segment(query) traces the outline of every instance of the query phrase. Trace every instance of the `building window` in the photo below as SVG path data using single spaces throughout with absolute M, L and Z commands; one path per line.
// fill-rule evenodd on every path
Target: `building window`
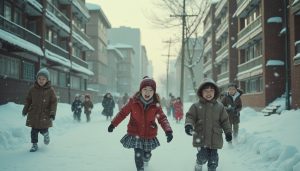
M 12 21 L 12 9 L 11 4 L 10 4 L 7 2 L 5 2 L 4 5 L 4 18 L 10 21 Z
M 16 8 L 15 7 L 14 18 L 14 22 L 19 25 L 22 25 L 22 14 L 20 9 Z
M 62 72 L 59 72 L 58 77 L 59 75 L 59 86 L 65 87 L 67 86 L 66 82 L 67 84 L 66 80 L 67 76 L 66 78 L 66 73 Z
M 52 69 L 48 69 L 50 74 L 50 76 L 49 80 L 50 80 L 52 85 L 58 85 L 58 71 Z
M 33 63 L 28 62 L 24 61 L 23 64 L 23 79 L 28 80 L 35 80 L 35 67 Z
M 81 85 L 80 78 L 79 77 L 71 76 L 71 87 L 72 89 L 76 89 L 80 90 L 80 83 Z
M 251 78 L 247 80 L 242 81 L 241 84 L 242 87 L 245 91 L 245 93 L 255 93 L 262 92 L 263 90 L 263 80 L 261 76 L 258 77 L 252 78 Z
M 15 58 L 8 57 L 4 57 L 0 56 L 0 75 L 4 75 L 5 76 L 19 79 L 20 71 L 20 60 Z

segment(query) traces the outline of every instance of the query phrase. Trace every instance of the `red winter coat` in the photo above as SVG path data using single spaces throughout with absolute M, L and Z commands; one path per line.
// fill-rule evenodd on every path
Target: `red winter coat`
M 181 120 L 183 117 L 183 104 L 179 101 L 175 101 L 174 105 L 175 115 L 176 120 Z
M 153 102 L 149 105 L 145 111 L 144 110 L 142 102 L 140 100 L 138 95 L 135 96 L 129 99 L 128 103 L 123 106 L 121 110 L 115 117 L 112 121 L 112 123 L 116 128 L 130 113 L 130 118 L 129 122 L 127 126 L 127 132 L 129 135 L 138 136 L 141 138 L 147 139 L 151 139 L 157 136 L 158 127 L 156 123 L 156 118 L 163 129 L 166 132 L 172 131 L 172 130 L 165 114 L 164 114 L 160 105 L 157 105 L 158 102 Z

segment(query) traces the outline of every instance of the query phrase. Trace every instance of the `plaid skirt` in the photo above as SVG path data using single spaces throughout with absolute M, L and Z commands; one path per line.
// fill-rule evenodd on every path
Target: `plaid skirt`
M 143 149 L 145 151 L 151 151 L 155 149 L 157 147 L 161 145 L 156 137 L 152 139 L 147 139 L 139 138 L 139 137 L 126 134 L 120 141 L 126 149 L 127 148 L 136 148 Z

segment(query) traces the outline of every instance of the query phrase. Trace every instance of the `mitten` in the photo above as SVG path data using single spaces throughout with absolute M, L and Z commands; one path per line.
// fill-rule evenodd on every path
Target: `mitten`
M 55 120 L 55 115 L 50 115 L 50 118 L 52 121 Z
M 228 142 L 232 141 L 232 133 L 230 132 L 228 133 L 226 133 L 225 136 L 226 141 Z
M 167 141 L 168 143 L 172 141 L 173 137 L 172 131 L 168 131 L 167 133 L 166 131 Z
M 186 124 L 185 129 L 186 134 L 192 136 L 193 126 L 191 125 L 187 125 Z
M 114 127 L 115 128 L 113 124 L 110 124 L 108 128 L 108 132 L 113 132 Z

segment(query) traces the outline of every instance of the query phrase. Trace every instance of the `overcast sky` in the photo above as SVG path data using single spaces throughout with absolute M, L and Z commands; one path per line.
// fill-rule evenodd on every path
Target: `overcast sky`
M 99 0 L 87 0 L 86 2 L 100 5 L 106 16 L 110 22 L 113 27 L 126 26 L 136 28 L 140 28 L 141 34 L 142 44 L 146 47 L 149 60 L 153 61 L 154 73 L 154 78 L 157 79 L 166 73 L 166 65 L 167 57 L 165 56 L 168 52 L 168 45 L 162 42 L 168 40 L 175 34 L 180 33 L 180 28 L 176 31 L 174 30 L 157 28 L 150 22 L 149 18 L 153 12 L 157 15 L 162 15 L 167 16 L 171 14 L 158 9 L 154 4 L 156 0 Z M 178 48 L 174 44 L 173 51 Z

